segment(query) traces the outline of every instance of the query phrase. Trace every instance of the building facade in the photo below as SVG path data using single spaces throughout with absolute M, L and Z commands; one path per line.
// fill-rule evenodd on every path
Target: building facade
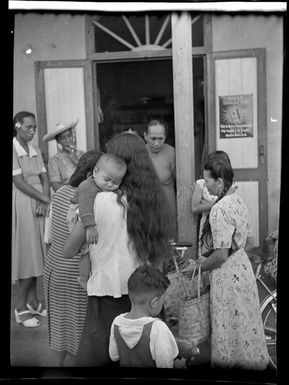
M 250 211 L 254 235 L 255 246 L 263 246 L 265 237 L 272 231 L 278 228 L 279 217 L 281 165 L 283 65 L 283 14 L 223 14 L 188 12 L 92 13 L 42 12 L 15 12 L 14 37 L 14 114 L 22 109 L 36 113 L 38 129 L 33 142 L 40 146 L 45 161 L 56 152 L 55 143 L 43 144 L 40 139 L 60 121 L 72 121 L 75 117 L 79 118 L 76 135 L 79 148 L 85 150 L 96 148 L 103 149 L 104 144 L 110 136 L 125 129 L 132 128 L 142 136 L 147 120 L 156 114 L 166 120 L 169 126 L 167 141 L 176 147 L 178 228 L 179 240 L 193 240 L 194 221 L 190 209 L 191 186 L 201 175 L 202 167 L 208 153 L 217 149 L 228 152 L 234 169 L 238 192 L 245 201 Z M 101 108 L 104 116 L 103 121 L 99 112 Z

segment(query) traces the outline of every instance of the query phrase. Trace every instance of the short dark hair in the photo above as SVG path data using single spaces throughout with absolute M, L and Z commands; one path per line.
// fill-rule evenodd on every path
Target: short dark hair
M 146 264 L 139 267 L 133 272 L 129 278 L 128 283 L 128 293 L 130 298 L 132 302 L 143 303 L 148 297 L 155 296 L 160 296 L 164 294 L 170 283 L 170 282 L 166 275 L 162 271 L 147 264 Z
M 164 132 L 166 136 L 168 132 L 168 126 L 167 122 L 163 119 L 157 116 L 153 116 L 148 122 L 146 127 L 145 132 L 148 133 L 150 127 L 156 125 L 160 125 L 164 127 Z

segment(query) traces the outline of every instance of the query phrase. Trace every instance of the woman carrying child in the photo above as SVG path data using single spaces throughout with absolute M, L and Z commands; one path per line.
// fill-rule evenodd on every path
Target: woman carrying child
M 77 366 L 103 366 L 112 364 L 109 354 L 109 341 L 111 324 L 116 316 L 129 311 L 131 306 L 128 294 L 127 282 L 130 276 L 137 267 L 148 262 L 155 267 L 162 268 L 163 260 L 168 254 L 168 243 L 169 235 L 164 194 L 143 140 L 137 136 L 130 133 L 125 132 L 116 135 L 107 143 L 106 150 L 123 158 L 127 165 L 127 171 L 123 178 L 120 188 L 122 197 L 112 192 L 99 192 L 96 196 L 94 207 L 95 220 L 98 237 L 97 244 L 90 246 L 90 253 L 92 274 L 87 283 L 88 299 L 88 305 L 85 323 L 78 354 Z M 78 251 L 85 238 L 85 231 L 82 223 L 78 221 L 64 249 L 64 256 L 70 258 Z

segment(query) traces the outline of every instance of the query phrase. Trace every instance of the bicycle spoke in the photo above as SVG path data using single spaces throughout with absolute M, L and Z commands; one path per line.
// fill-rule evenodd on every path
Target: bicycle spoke
M 276 362 L 276 335 L 277 331 L 276 328 L 277 294 L 276 290 L 272 292 L 269 290 L 267 297 L 264 298 L 261 305 L 261 311 L 264 329 L 270 364 L 272 366 L 276 369 L 277 367 Z
M 272 326 L 268 326 L 266 325 L 265 324 L 264 329 L 266 333 L 267 331 L 272 333 L 276 334 L 276 327 Z

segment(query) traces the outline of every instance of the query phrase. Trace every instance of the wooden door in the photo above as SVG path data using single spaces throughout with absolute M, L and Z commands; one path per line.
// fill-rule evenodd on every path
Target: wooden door
M 37 117 L 39 129 L 39 144 L 45 163 L 47 162 L 49 157 L 53 156 L 57 150 L 56 142 L 42 143 L 42 137 L 48 132 L 54 129 L 57 123 L 63 122 L 68 123 L 79 117 L 79 122 L 76 129 L 76 139 L 78 149 L 85 151 L 96 148 L 98 148 L 98 139 L 97 120 L 95 117 L 97 100 L 97 87 L 93 87 L 93 68 L 91 60 L 69 60 L 67 61 L 43 61 L 35 62 L 36 91 L 37 113 Z
M 265 49 L 219 52 L 208 55 L 208 90 L 208 152 L 216 150 L 223 150 L 228 153 L 235 173 L 235 180 L 238 187 L 238 193 L 249 208 L 254 238 L 254 246 L 264 248 L 265 244 L 264 240 L 268 232 L 267 173 L 266 118 L 266 96 Z

